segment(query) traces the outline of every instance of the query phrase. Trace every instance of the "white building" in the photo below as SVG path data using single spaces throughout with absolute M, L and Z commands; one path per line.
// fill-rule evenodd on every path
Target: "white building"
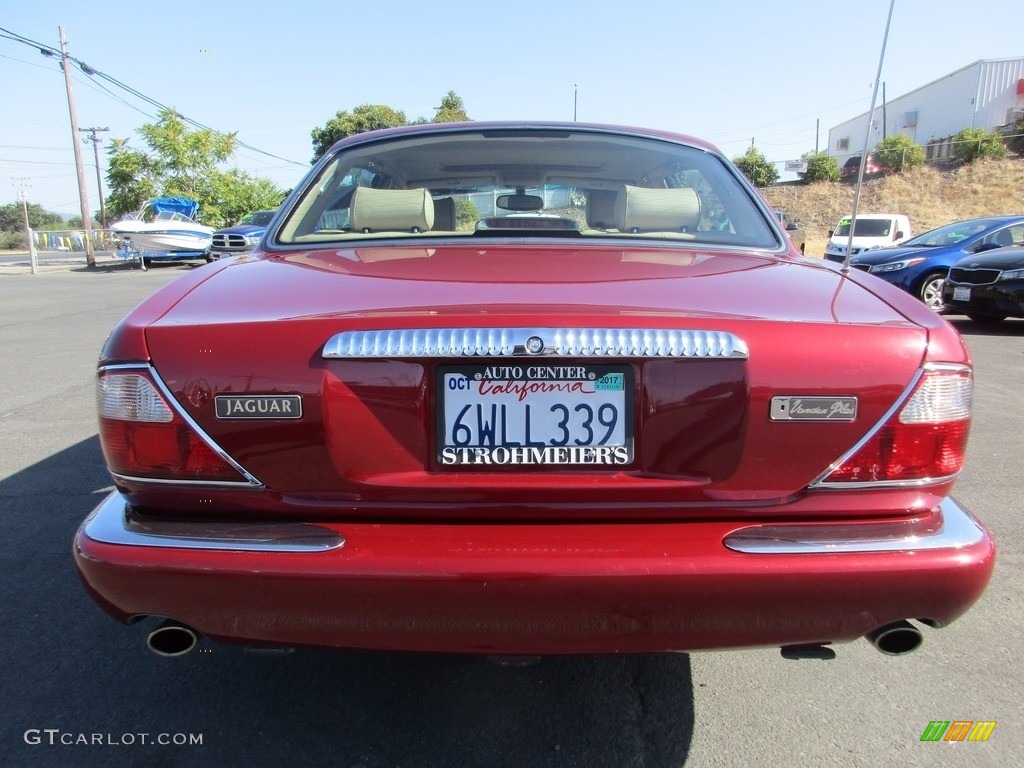
M 928 160 L 950 156 L 949 138 L 965 128 L 992 130 L 1006 126 L 1024 114 L 1024 58 L 981 60 L 876 107 L 872 115 L 868 145 L 871 149 L 884 138 L 901 133 L 925 148 Z M 850 157 L 860 155 L 868 125 L 869 116 L 866 112 L 829 130 L 828 152 L 842 164 Z

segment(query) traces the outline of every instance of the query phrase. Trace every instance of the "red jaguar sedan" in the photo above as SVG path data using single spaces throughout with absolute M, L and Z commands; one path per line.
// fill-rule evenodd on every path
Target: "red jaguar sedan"
M 887 654 L 911 651 L 922 641 L 922 626 L 943 627 L 963 614 L 982 594 L 994 566 L 994 545 L 984 526 L 949 494 L 964 461 L 971 414 L 972 368 L 957 331 L 908 294 L 864 272 L 802 257 L 757 192 L 719 151 L 698 139 L 663 132 L 577 123 L 467 123 L 419 125 L 351 136 L 323 156 L 280 208 L 258 250 L 199 267 L 148 298 L 113 330 L 98 361 L 97 394 L 100 440 L 116 489 L 86 519 L 75 538 L 75 558 L 87 591 L 116 619 L 150 621 L 149 646 L 167 656 L 188 652 L 200 638 L 265 647 L 314 646 L 506 655 L 680 651 L 745 647 L 817 648 L 866 636 Z

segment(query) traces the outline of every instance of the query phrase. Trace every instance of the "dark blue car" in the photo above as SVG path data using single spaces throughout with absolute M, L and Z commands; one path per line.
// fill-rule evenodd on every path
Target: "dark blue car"
M 900 246 L 864 252 L 851 258 L 851 266 L 874 274 L 918 297 L 931 309 L 939 311 L 943 308 L 942 288 L 951 266 L 956 262 L 975 253 L 1024 241 L 1024 215 L 994 216 L 960 221 L 931 230 L 906 241 Z M 829 260 L 841 262 L 843 257 L 826 256 Z

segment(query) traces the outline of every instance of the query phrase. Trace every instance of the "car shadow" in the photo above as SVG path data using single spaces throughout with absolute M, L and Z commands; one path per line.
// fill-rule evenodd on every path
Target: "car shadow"
M 98 262 L 95 266 L 91 267 L 84 265 L 73 267 L 67 271 L 76 273 L 97 274 L 133 271 L 144 272 L 136 260 L 122 260 Z M 186 271 L 193 269 L 206 263 L 205 261 L 149 261 L 147 267 L 147 271 L 175 270 Z
M 694 710 L 690 660 L 686 654 L 550 657 L 530 665 L 502 664 L 472 656 L 305 649 L 287 653 L 256 653 L 203 640 L 194 652 L 178 659 L 158 658 L 144 647 L 150 621 L 127 627 L 110 618 L 86 595 L 73 564 L 70 545 L 79 523 L 111 488 L 95 435 L 0 481 L 5 510 L 0 522 L 5 551 L 0 566 L 6 597 L 0 610 L 0 633 L 6 657 L 6 709 L 0 742 L 0 765 L 124 765 L 367 766 L 680 766 L 687 760 L 693 734 Z M 32 730 L 52 729 L 81 747 L 30 743 Z M 162 734 L 201 739 L 201 744 L 161 745 L 153 742 Z M 82 745 L 81 734 L 105 743 Z

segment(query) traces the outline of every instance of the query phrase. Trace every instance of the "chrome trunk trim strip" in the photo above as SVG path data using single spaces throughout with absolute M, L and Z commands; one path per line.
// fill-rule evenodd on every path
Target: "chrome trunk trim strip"
M 341 548 L 345 542 L 344 537 L 329 528 L 308 523 L 270 523 L 178 521 L 139 518 L 133 514 L 124 497 L 119 492 L 113 492 L 102 501 L 84 522 L 82 532 L 92 540 L 108 544 L 147 547 L 255 552 L 296 553 L 318 552 Z
M 516 328 L 439 328 L 366 330 L 341 332 L 330 338 L 323 348 L 322 357 L 327 359 L 546 356 L 616 358 L 645 357 L 718 358 L 747 359 L 748 349 L 744 341 L 731 333 L 718 331 L 639 328 Z
M 946 498 L 939 505 L 942 521 L 938 529 L 924 534 L 909 532 L 911 523 L 890 523 L 882 524 L 860 523 L 786 524 L 757 525 L 740 528 L 726 536 L 723 542 L 728 549 L 745 554 L 765 555 L 875 553 L 929 551 L 944 549 L 958 549 L 976 544 L 985 538 L 985 531 L 968 511 L 951 498 Z

